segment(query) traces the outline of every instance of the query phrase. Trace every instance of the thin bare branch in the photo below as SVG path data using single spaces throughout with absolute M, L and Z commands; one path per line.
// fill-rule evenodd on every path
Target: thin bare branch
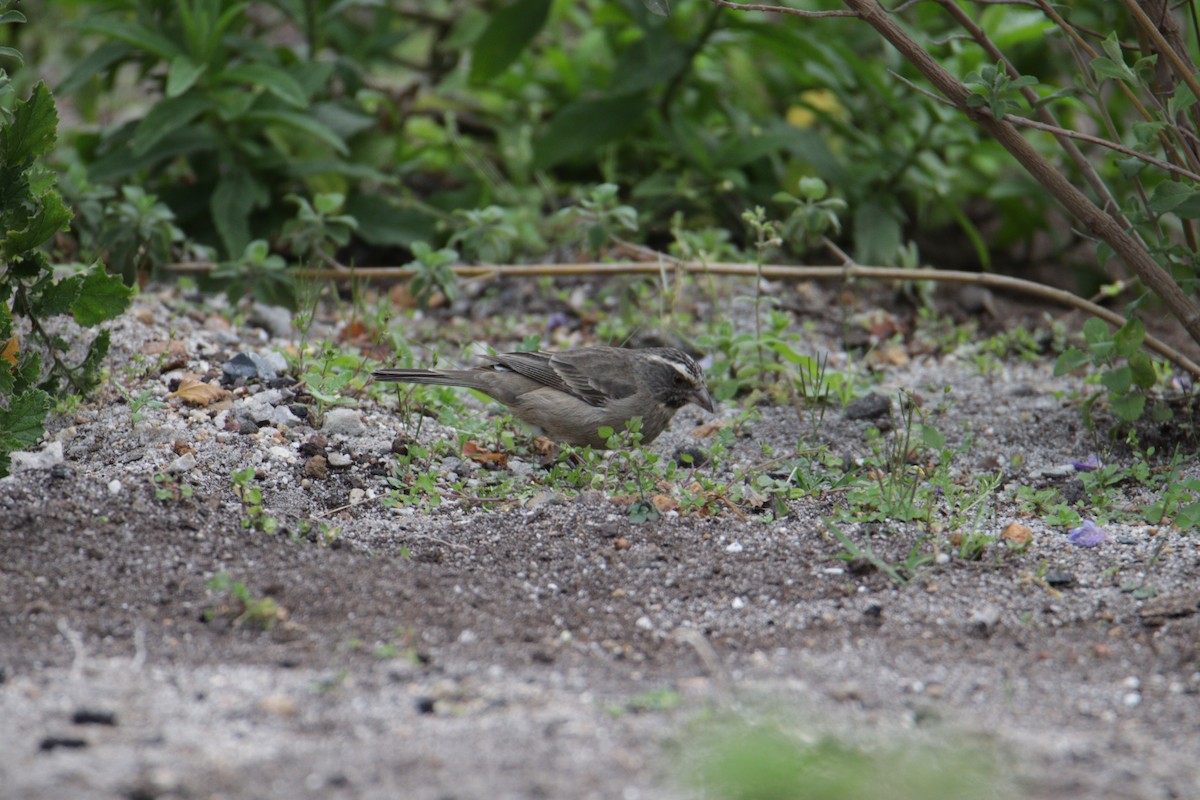
M 847 254 L 834 247 L 844 264 L 836 266 L 757 265 L 744 263 L 704 263 L 686 262 L 667 257 L 677 270 L 693 274 L 756 277 L 782 281 L 859 279 L 889 281 L 929 281 L 971 284 L 1033 296 L 1093 315 L 1117 327 L 1126 322 L 1121 315 L 1066 291 L 1031 281 L 997 274 L 923 268 L 911 269 L 857 265 Z M 570 277 L 597 277 L 638 274 L 659 275 L 663 263 L 640 262 L 458 266 L 451 268 L 461 278 Z M 342 281 L 351 280 L 407 280 L 415 274 L 414 269 L 395 267 L 296 270 L 294 274 L 303 279 Z M 1200 378 L 1200 366 L 1180 352 L 1148 334 L 1145 339 L 1146 347 L 1188 372 Z M 179 274 L 205 274 L 216 268 L 215 263 L 168 264 L 164 269 Z
M 1194 97 L 1200 98 L 1200 81 L 1196 77 L 1193 71 L 1194 67 L 1186 61 L 1174 47 L 1165 38 L 1159 28 L 1146 14 L 1137 2 L 1133 0 L 1121 0 L 1138 27 L 1154 44 L 1155 49 L 1160 53 L 1170 62 L 1174 71 L 1179 78 L 1184 81 L 1192 92 Z
M 1167 172 L 1175 174 L 1200 183 L 1200 174 L 1101 137 L 1055 126 L 1007 113 L 1003 119 L 1015 125 L 1046 131 L 1057 136 L 1063 136 L 1097 145 L 1145 162 Z
M 755 11 L 781 14 L 807 18 L 854 17 L 859 15 L 853 11 L 808 11 L 780 6 L 736 3 L 729 0 L 708 0 L 714 5 L 740 11 Z

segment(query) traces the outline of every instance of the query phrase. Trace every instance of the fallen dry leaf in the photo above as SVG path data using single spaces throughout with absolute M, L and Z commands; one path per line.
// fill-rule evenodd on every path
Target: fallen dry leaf
M 879 346 L 871 355 L 871 362 L 877 366 L 904 366 L 908 364 L 910 360 L 908 353 L 900 346 L 890 343 Z
M 1000 535 L 1001 539 L 1018 546 L 1026 546 L 1031 543 L 1034 537 L 1033 531 L 1030 528 L 1019 523 L 1014 522 L 1006 526 Z
M 698 426 L 691 431 L 691 435 L 696 438 L 708 438 L 714 435 L 723 427 L 727 427 L 727 423 L 720 420 L 712 420 Z
M 140 350 L 144 355 L 160 357 L 160 372 L 164 372 L 182 367 L 186 364 L 188 360 L 186 346 L 183 342 L 176 340 L 167 341 L 153 341 L 145 343 Z
M 507 465 L 507 455 L 503 453 L 488 451 L 480 447 L 473 441 L 468 441 L 463 448 L 463 455 L 486 466 L 484 467 L 495 469 L 504 469 Z
M 661 494 L 656 494 L 651 497 L 651 502 L 660 513 L 664 513 L 670 511 L 678 510 L 679 506 L 679 502 L 673 498 L 669 496 Z
M 19 339 L 14 335 L 0 350 L 0 360 L 7 361 L 14 369 L 17 365 L 16 360 L 16 356 L 19 349 Z
M 184 378 L 176 391 L 168 395 L 168 398 L 178 398 L 189 404 L 197 406 L 207 406 L 217 400 L 224 398 L 228 393 L 225 389 L 213 384 L 205 383 L 194 378 Z

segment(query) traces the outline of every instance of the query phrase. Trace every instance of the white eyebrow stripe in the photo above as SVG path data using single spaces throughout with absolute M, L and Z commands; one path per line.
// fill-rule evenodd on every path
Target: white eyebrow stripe
M 658 355 L 646 355 L 647 360 L 671 366 L 673 368 L 692 383 L 696 383 L 697 377 L 687 364 L 682 363 L 676 360 L 669 359 Z

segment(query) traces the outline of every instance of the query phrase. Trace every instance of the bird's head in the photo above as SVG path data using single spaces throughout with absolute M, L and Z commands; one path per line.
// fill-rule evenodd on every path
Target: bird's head
M 715 410 L 713 400 L 707 389 L 702 369 L 694 359 L 682 351 L 674 348 L 648 348 L 637 352 L 643 355 L 642 367 L 644 378 L 656 398 L 667 407 L 677 409 L 692 402 L 711 413 Z

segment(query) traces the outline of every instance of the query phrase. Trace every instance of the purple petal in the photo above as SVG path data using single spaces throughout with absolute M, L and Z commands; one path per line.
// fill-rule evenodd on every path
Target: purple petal
M 1078 472 L 1090 472 L 1100 468 L 1100 462 L 1098 456 L 1094 453 L 1090 453 L 1086 460 L 1079 462 L 1072 462 L 1073 468 Z
M 1082 526 L 1069 530 L 1069 541 L 1076 546 L 1085 547 L 1095 547 L 1107 539 L 1107 533 L 1090 520 L 1084 520 Z

